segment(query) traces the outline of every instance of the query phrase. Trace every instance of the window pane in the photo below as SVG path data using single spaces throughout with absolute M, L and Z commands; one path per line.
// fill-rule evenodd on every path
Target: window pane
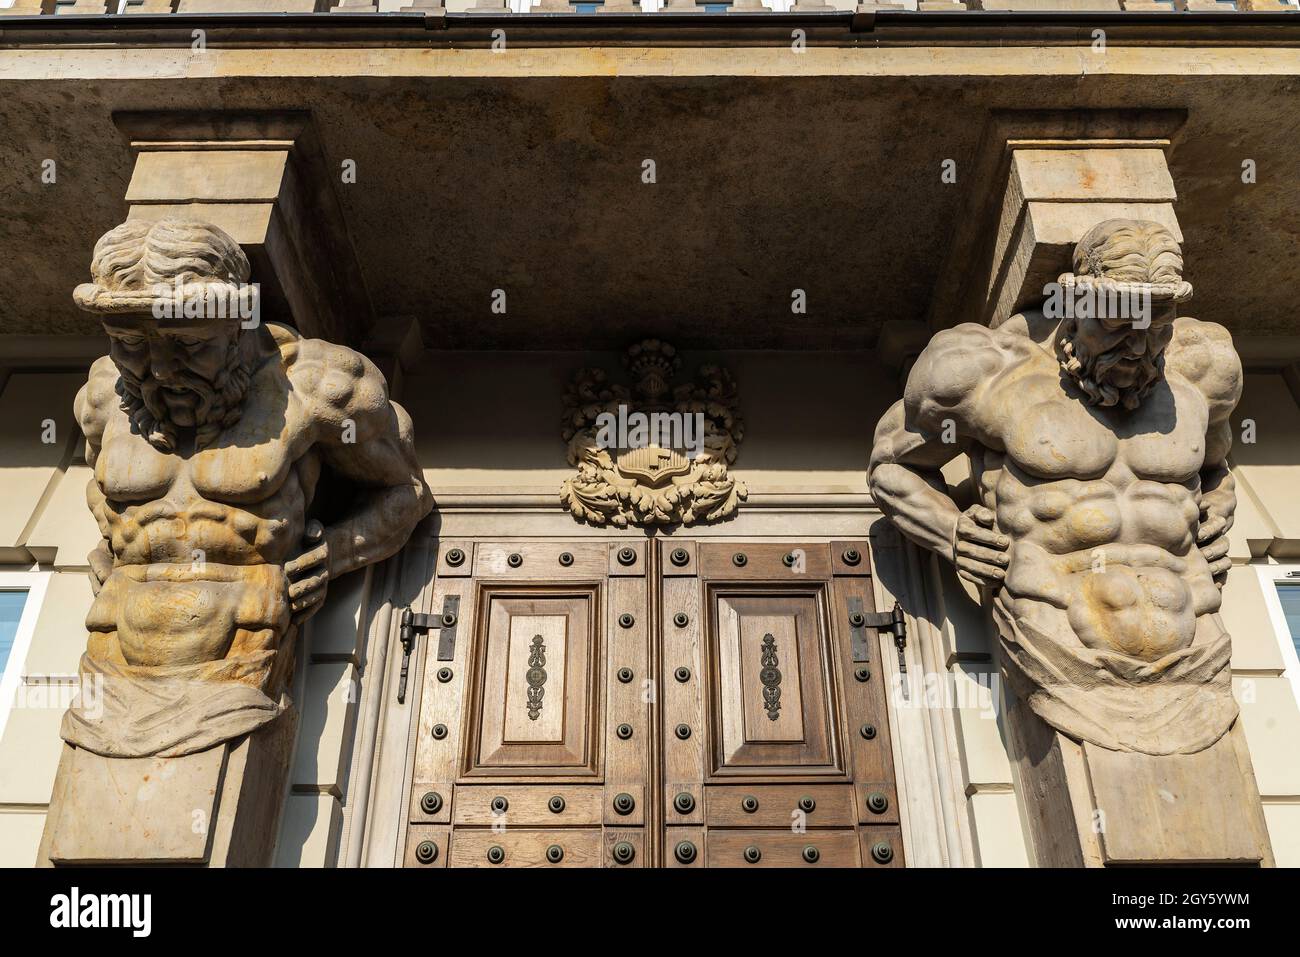
M 1293 644 L 1300 656 L 1300 583 L 1278 583 L 1277 589 L 1286 621 Z
M 27 595 L 27 590 L 0 591 L 0 673 L 2 673 L 6 664 L 16 636 L 18 626 Z

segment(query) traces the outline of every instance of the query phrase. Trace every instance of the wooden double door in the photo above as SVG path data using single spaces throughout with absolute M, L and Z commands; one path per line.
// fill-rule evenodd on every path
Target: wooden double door
M 778 867 L 903 866 L 903 855 L 881 657 L 886 647 L 872 625 L 871 559 L 866 540 L 795 544 L 643 541 L 441 542 L 424 612 L 434 627 L 415 649 L 412 689 L 419 710 L 410 779 L 404 862 L 411 867 Z

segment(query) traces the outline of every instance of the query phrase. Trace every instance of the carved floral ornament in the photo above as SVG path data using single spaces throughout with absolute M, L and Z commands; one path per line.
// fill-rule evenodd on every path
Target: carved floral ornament
M 735 384 L 727 369 L 711 365 L 701 366 L 693 382 L 671 385 L 682 363 L 673 345 L 649 338 L 629 347 L 623 361 L 632 379 L 631 388 L 610 382 L 604 369 L 583 369 L 576 374 L 565 395 L 563 429 L 569 463 L 578 471 L 561 486 L 560 501 L 578 519 L 595 525 L 640 526 L 713 522 L 731 517 L 748 494 L 744 484 L 730 475 L 728 468 L 734 462 L 743 433 Z

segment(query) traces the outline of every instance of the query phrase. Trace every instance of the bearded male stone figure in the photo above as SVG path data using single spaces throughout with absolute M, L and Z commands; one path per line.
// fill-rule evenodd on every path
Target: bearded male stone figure
M 978 585 L 998 624 L 1005 673 L 1036 714 L 1067 737 L 1116 751 L 1162 755 L 1200 752 L 1227 733 L 1238 713 L 1230 689 L 1230 641 L 1217 616 L 1236 496 L 1226 460 L 1231 443 L 1229 417 L 1241 393 L 1242 369 L 1227 330 L 1213 323 L 1175 317 L 1175 306 L 1191 296 L 1178 245 L 1168 229 L 1150 221 L 1108 220 L 1090 229 L 1074 250 L 1073 270 L 1059 279 L 1065 295 L 1100 306 L 1120 295 L 1151 307 L 1143 319 L 1105 317 L 1103 307 L 1066 320 L 1027 310 L 993 329 L 968 323 L 936 334 L 911 369 L 904 395 L 878 423 L 869 484 L 880 507 L 910 539 L 954 562 L 961 576 Z M 962 452 L 969 456 L 976 502 L 963 510 L 951 497 L 939 469 Z
M 282 694 L 292 662 L 295 627 L 320 608 L 331 579 L 394 554 L 433 505 L 413 450 L 412 423 L 403 408 L 389 401 L 383 376 L 367 359 L 340 345 L 300 337 L 286 325 L 241 322 L 254 304 L 246 255 L 222 229 L 194 221 L 127 222 L 105 234 L 95 246 L 92 280 L 73 293 L 79 308 L 101 315 L 111 352 L 95 363 L 74 405 L 94 473 L 87 498 L 104 538 L 90 558 L 96 597 L 86 622 L 90 635 L 82 666 L 83 680 L 103 680 L 103 714 L 74 707 L 66 714 L 61 735 L 72 745 L 106 757 L 180 756 L 200 751 L 265 726 L 286 707 Z M 325 528 L 315 519 L 317 488 L 327 469 L 355 488 L 350 508 Z

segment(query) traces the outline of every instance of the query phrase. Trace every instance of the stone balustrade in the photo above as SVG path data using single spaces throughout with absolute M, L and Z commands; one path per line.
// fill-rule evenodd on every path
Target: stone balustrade
M 435 15 L 443 12 L 580 14 L 599 13 L 716 13 L 807 12 L 917 10 L 921 12 L 986 11 L 1013 12 L 1100 12 L 1123 11 L 1149 13 L 1214 12 L 1300 12 L 1300 0 L 0 0 L 0 16 L 139 14 L 274 13 L 339 13 L 420 12 Z

